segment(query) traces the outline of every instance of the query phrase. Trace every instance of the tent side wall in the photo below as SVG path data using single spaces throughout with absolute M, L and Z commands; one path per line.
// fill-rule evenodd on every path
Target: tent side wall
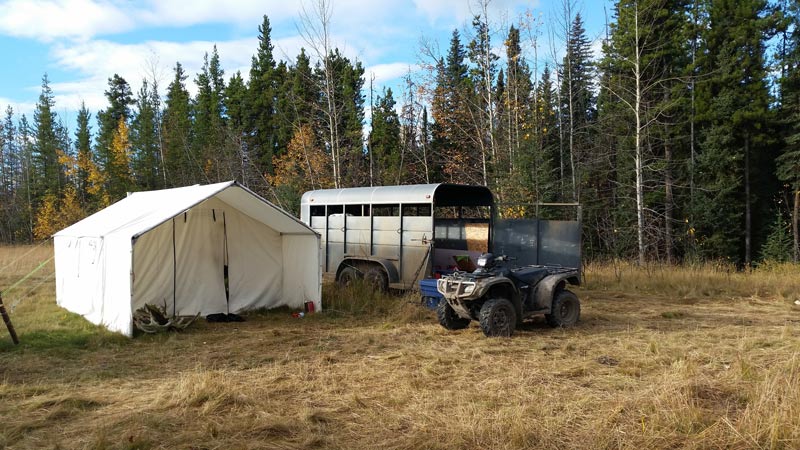
M 98 237 L 77 237 L 60 235 L 54 237 L 54 244 L 56 275 L 56 299 L 58 305 L 70 311 L 81 315 L 92 323 L 105 326 L 110 330 L 131 336 L 132 330 L 130 302 L 131 296 L 131 246 L 129 237 L 112 235 L 104 238 Z
M 314 301 L 315 311 L 321 311 L 321 282 L 322 278 L 320 235 L 291 235 L 285 234 L 283 238 L 283 271 L 284 301 L 288 306 L 296 308 L 302 307 L 305 301 Z

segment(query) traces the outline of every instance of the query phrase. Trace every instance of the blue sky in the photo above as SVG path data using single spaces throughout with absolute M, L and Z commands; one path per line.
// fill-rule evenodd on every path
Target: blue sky
M 0 109 L 10 104 L 16 111 L 30 116 L 40 91 L 41 77 L 46 71 L 55 95 L 56 110 L 71 128 L 78 108 L 83 101 L 93 113 L 105 107 L 104 91 L 109 77 L 116 73 L 125 78 L 136 93 L 144 77 L 159 79 L 162 95 L 172 77 L 172 67 L 179 60 L 189 74 L 188 87 L 194 93 L 193 79 L 203 60 L 203 55 L 217 45 L 226 78 L 239 69 L 246 78 L 252 56 L 257 47 L 257 30 L 265 13 L 270 18 L 276 59 L 293 61 L 301 47 L 310 47 L 302 35 L 302 12 L 313 10 L 316 0 L 139 0 L 0 0 L 0 45 L 4 63 L 0 71 Z M 465 42 L 469 39 L 471 17 L 480 11 L 480 2 L 475 0 L 329 0 L 332 5 L 331 32 L 333 43 L 349 57 L 362 61 L 368 81 L 373 74 L 376 87 L 397 86 L 405 73 L 419 71 L 421 43 L 426 42 L 436 51 L 445 52 L 453 29 L 459 29 Z M 488 10 L 490 23 L 497 32 L 492 41 L 500 55 L 504 32 L 511 23 L 519 24 L 528 11 L 539 21 L 539 64 L 552 59 L 549 27 L 559 28 L 557 17 L 563 0 L 491 0 Z M 610 13 L 612 1 L 607 0 L 575 1 L 575 8 L 584 15 L 588 36 L 593 39 L 602 35 L 605 19 L 604 4 Z M 526 39 L 529 62 L 534 58 L 530 41 Z

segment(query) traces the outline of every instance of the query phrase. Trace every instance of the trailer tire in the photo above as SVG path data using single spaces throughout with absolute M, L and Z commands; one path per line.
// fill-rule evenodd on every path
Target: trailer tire
M 459 316 L 457 314 L 449 304 L 446 299 L 441 299 L 436 309 L 436 313 L 439 324 L 443 327 L 449 330 L 456 330 L 463 329 L 469 326 L 470 319 L 466 319 Z
M 348 287 L 361 278 L 361 276 L 357 269 L 353 267 L 348 266 L 343 268 L 340 272 L 337 280 L 340 286 L 344 287 Z
M 552 327 L 570 327 L 576 324 L 580 317 L 580 302 L 577 296 L 572 292 L 568 290 L 560 290 L 555 296 L 552 305 L 551 313 L 545 315 L 547 323 Z
M 514 306 L 508 299 L 502 298 L 493 298 L 486 301 L 481 308 L 479 315 L 481 329 L 487 337 L 510 337 L 514 332 L 516 325 L 516 312 Z
M 364 273 L 364 281 L 376 291 L 381 292 L 386 292 L 388 289 L 388 276 L 383 268 L 372 264 Z

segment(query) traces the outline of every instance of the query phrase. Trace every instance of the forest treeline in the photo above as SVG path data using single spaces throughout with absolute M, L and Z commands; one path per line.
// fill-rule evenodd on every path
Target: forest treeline
M 510 26 L 496 27 L 487 17 L 487 0 L 466 31 L 455 30 L 441 55 L 430 42 L 419 51 L 422 70 L 405 75 L 400 92 L 374 87 L 360 64 L 329 45 L 331 3 L 318 0 L 316 13 L 302 18 L 307 47 L 292 62 L 275 59 L 268 16 L 264 16 L 248 77 L 238 72 L 226 78 L 216 46 L 206 54 L 201 72 L 191 81 L 178 61 L 163 95 L 155 77 L 143 80 L 138 93 L 119 74 L 109 77 L 106 109 L 93 113 L 83 106 L 73 128 L 58 118 L 47 74 L 32 118 L 20 117 L 9 106 L 0 125 L 0 242 L 11 243 L 35 241 L 137 190 L 157 189 L 235 179 L 290 211 L 298 212 L 300 195 L 307 190 L 340 187 L 447 182 L 487 185 L 493 190 L 504 217 L 533 216 L 538 202 L 580 202 L 584 227 L 584 254 L 592 258 L 617 257 L 670 263 L 713 260 L 746 266 L 763 260 L 798 261 L 798 208 L 800 189 L 800 6 L 797 1 L 735 0 L 618 0 L 601 41 L 603 54 L 596 59 L 579 10 L 568 0 L 546 21 L 531 12 Z M 369 131 L 364 131 L 366 109 L 372 112 Z M 191 96 L 186 83 L 196 84 L 197 95 Z

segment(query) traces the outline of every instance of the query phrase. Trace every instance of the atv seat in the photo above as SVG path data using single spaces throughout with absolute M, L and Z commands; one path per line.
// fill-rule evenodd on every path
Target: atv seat
M 547 269 L 539 267 L 528 267 L 510 271 L 510 275 L 521 282 L 526 284 L 530 286 L 534 286 L 542 280 L 548 273 Z

